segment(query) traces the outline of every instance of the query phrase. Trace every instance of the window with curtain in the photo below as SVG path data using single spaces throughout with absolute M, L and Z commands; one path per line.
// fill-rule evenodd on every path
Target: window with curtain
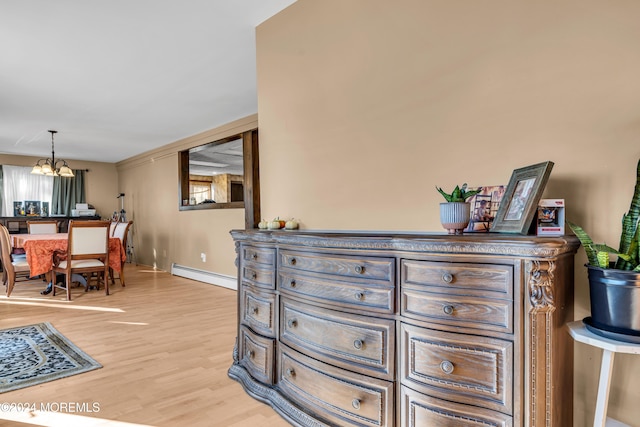
M 31 203 L 26 202 L 40 202 L 38 214 L 70 216 L 77 203 L 86 203 L 85 190 L 85 170 L 73 170 L 74 177 L 57 177 L 31 174 L 32 167 L 1 165 L 0 183 L 2 207 L 2 216 L 14 216 L 15 211 L 20 205 L 24 211 L 28 215 Z M 49 211 L 43 211 L 45 202 Z
M 37 175 L 31 174 L 32 167 L 2 165 L 2 216 L 14 216 L 14 209 L 20 205 L 26 215 L 30 206 L 24 202 L 40 202 L 39 211 L 42 207 L 42 202 L 46 202 L 50 207 L 53 194 L 53 177 L 49 176 Z

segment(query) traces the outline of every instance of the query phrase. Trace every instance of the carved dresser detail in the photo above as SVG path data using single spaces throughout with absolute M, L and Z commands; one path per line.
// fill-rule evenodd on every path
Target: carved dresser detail
M 229 376 L 239 382 L 250 395 L 270 405 L 294 426 L 508 427 L 564 427 L 573 425 L 573 342 L 563 326 L 573 320 L 573 262 L 578 243 L 574 237 L 542 237 L 481 233 L 462 235 L 393 233 L 233 230 L 238 258 L 238 339 Z

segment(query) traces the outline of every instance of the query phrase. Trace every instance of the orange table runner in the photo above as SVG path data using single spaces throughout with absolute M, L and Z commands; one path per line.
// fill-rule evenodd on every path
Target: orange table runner
M 35 276 L 49 272 L 52 268 L 52 255 L 55 250 L 66 251 L 68 243 L 68 233 L 57 233 L 55 234 L 20 234 L 12 236 L 14 247 L 21 247 L 25 249 L 26 259 L 30 267 L 30 275 Z M 109 239 L 109 266 L 115 271 L 120 272 L 121 268 L 121 262 L 126 261 L 126 254 L 120 239 L 113 237 Z

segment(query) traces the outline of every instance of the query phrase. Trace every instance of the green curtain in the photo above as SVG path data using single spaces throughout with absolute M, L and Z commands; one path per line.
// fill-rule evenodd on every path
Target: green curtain
M 53 186 L 53 191 L 51 211 L 52 214 L 70 216 L 72 209 L 75 209 L 76 203 L 86 203 L 85 192 L 85 170 L 73 170 L 75 177 L 54 177 Z

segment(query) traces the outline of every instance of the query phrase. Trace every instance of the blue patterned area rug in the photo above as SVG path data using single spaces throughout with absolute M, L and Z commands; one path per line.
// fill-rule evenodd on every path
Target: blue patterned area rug
M 61 334 L 50 324 L 46 322 L 39 324 L 0 330 L 0 393 L 18 389 L 74 375 L 103 367 L 77 347 Z

